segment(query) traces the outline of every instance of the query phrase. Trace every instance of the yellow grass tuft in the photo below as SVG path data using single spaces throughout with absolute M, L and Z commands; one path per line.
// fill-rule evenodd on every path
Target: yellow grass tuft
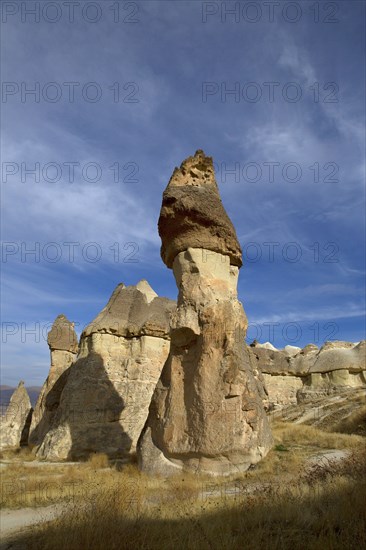
M 96 469 L 108 468 L 109 466 L 109 460 L 107 455 L 103 453 L 92 453 L 89 457 L 87 463 L 91 468 Z

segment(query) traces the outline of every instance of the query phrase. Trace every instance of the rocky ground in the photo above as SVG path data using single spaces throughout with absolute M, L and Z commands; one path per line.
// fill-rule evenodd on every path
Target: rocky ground
M 296 424 L 302 424 L 314 426 L 325 431 L 338 431 L 341 433 L 351 433 L 366 436 L 366 393 L 364 388 L 353 388 L 340 391 L 334 395 L 323 396 L 307 403 L 291 405 L 273 413 L 270 416 L 271 420 L 281 420 L 285 422 L 292 422 Z

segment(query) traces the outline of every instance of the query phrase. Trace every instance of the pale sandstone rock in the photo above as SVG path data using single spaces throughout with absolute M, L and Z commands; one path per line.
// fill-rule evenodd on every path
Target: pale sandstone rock
M 19 448 L 19 447 L 27 444 L 32 412 L 32 408 L 28 393 L 22 380 L 12 395 L 7 409 L 4 416 L 0 417 L 0 451 L 9 448 Z
M 366 342 L 362 341 L 356 345 L 349 342 L 336 341 L 334 342 L 326 342 L 315 357 L 313 362 L 310 366 L 308 373 L 303 379 L 303 387 L 298 391 L 297 398 L 300 403 L 310 401 L 315 398 L 336 393 L 347 388 L 359 388 L 366 387 Z
M 78 351 L 78 341 L 77 336 L 74 329 L 74 323 L 70 322 L 64 314 L 60 314 L 55 320 L 51 329 L 48 335 L 47 341 L 51 352 L 54 350 L 67 351 L 76 355 Z
M 292 357 L 297 355 L 297 354 L 301 352 L 301 348 L 296 346 L 288 345 L 282 350 L 286 353 Z
M 106 306 L 81 335 L 79 357 L 71 367 L 51 430 L 47 433 L 36 455 L 50 460 L 71 459 L 83 459 L 96 452 L 106 453 L 112 459 L 134 454 L 137 440 L 147 417 L 149 403 L 169 350 L 169 316 L 176 303 L 165 298 L 159 298 L 145 280 L 134 286 L 118 285 Z
M 309 373 L 317 372 L 322 373 L 345 369 L 351 372 L 360 372 L 365 369 L 366 343 L 364 341 L 355 346 L 351 343 L 337 342 L 327 342 L 321 349 L 313 365 L 310 366 Z
M 311 400 L 320 396 L 338 392 L 348 388 L 361 388 L 366 386 L 366 366 L 365 362 L 366 342 L 362 341 L 356 345 L 348 342 L 335 341 L 325 343 L 320 350 L 315 345 L 311 344 L 293 354 L 289 354 L 286 349 L 276 352 L 261 345 L 256 342 L 251 345 L 250 350 L 257 363 L 257 367 L 263 374 L 268 397 L 264 397 L 264 402 L 269 409 Z
M 274 351 L 278 351 L 279 350 L 275 347 L 270 342 L 266 342 L 262 344 L 258 343 L 257 342 L 256 347 L 270 350 Z
M 269 409 L 281 407 L 297 403 L 297 393 L 303 386 L 303 382 L 301 377 L 294 376 L 272 375 L 263 373 L 264 382 L 268 394 L 265 398 L 265 402 Z
M 68 320 L 65 315 L 61 314 L 56 318 L 50 331 L 47 339 L 50 350 L 51 364 L 49 374 L 43 386 L 39 396 L 33 413 L 29 436 L 29 443 L 34 446 L 40 445 L 46 434 L 52 426 L 54 417 L 58 408 L 62 391 L 65 385 L 71 364 L 76 360 L 78 348 L 78 342 L 73 323 Z
M 237 297 L 238 269 L 241 265 L 241 252 L 234 229 L 222 205 L 213 171 L 212 160 L 199 151 L 184 162 L 180 169 L 176 169 L 163 196 L 163 204 L 159 221 L 159 233 L 162 239 L 162 258 L 168 267 L 172 267 L 179 291 L 177 308 L 172 316 L 170 352 L 152 399 L 148 419 L 138 445 L 139 466 L 144 471 L 166 475 L 182 470 L 218 475 L 226 475 L 245 470 L 265 456 L 272 444 L 272 437 L 259 391 L 262 381 L 260 373 L 252 367 L 251 358 L 244 341 L 247 321 L 243 308 Z

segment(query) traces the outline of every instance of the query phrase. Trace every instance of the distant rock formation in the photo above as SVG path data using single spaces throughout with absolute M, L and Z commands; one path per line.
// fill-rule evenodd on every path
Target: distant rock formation
M 49 374 L 43 386 L 39 396 L 33 413 L 29 436 L 29 444 L 36 446 L 41 444 L 45 435 L 51 427 L 60 401 L 61 394 L 67 378 L 71 364 L 76 360 L 78 349 L 78 342 L 73 323 L 68 320 L 65 315 L 61 314 L 56 318 L 50 331 L 47 340 L 50 350 L 51 365 Z
M 169 350 L 169 316 L 176 302 L 158 296 L 144 279 L 135 286 L 118 285 L 106 306 L 81 335 L 79 356 L 76 362 L 71 366 L 53 423 L 37 452 L 37 456 L 51 460 L 70 459 L 75 460 L 87 458 L 91 453 L 98 452 L 106 453 L 110 458 L 125 457 L 134 453 L 137 440 L 147 417 L 150 400 Z
M 249 353 L 244 341 L 247 321 L 243 308 L 237 297 L 237 283 L 239 268 L 242 264 L 241 251 L 234 228 L 223 207 L 214 175 L 212 159 L 199 150 L 194 157 L 189 157 L 174 173 L 164 193 L 159 222 L 159 231 L 162 241 L 161 255 L 163 260 L 173 271 L 179 291 L 177 308 L 172 317 L 170 353 L 153 396 L 148 419 L 138 445 L 138 459 L 141 470 L 153 473 L 169 474 L 180 469 L 217 475 L 225 475 L 244 470 L 264 457 L 272 445 L 272 437 L 258 389 L 260 382 L 251 366 Z
M 315 344 L 310 344 L 302 349 L 287 345 L 283 350 L 278 350 L 271 345 L 254 343 L 250 346 L 253 362 L 262 373 L 268 395 L 266 404 L 271 408 L 277 408 L 292 404 L 309 401 L 327 395 L 338 392 L 345 388 L 359 388 L 366 387 L 366 340 L 356 344 L 340 341 L 326 342 L 320 349 Z
M 23 381 L 21 381 L 11 397 L 10 402 L 5 414 L 0 420 L 0 451 L 9 448 L 19 448 L 19 447 L 27 444 L 32 412 L 31 402 Z

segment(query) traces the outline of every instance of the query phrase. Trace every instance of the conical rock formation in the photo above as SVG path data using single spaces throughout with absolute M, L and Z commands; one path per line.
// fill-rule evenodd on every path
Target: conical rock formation
M 76 360 L 78 349 L 78 342 L 73 323 L 68 320 L 65 315 L 61 314 L 56 318 L 50 331 L 47 339 L 50 350 L 51 364 L 49 374 L 43 386 L 37 401 L 32 417 L 29 438 L 29 444 L 36 446 L 41 444 L 45 435 L 51 427 L 60 401 L 61 394 L 67 378 L 71 364 Z
M 265 456 L 273 443 L 259 391 L 260 380 L 252 369 L 249 353 L 244 341 L 247 321 L 243 308 L 237 297 L 237 282 L 241 256 L 241 252 L 234 228 L 222 205 L 214 175 L 212 159 L 197 151 L 196 155 L 183 162 L 180 168 L 175 170 L 164 194 L 158 229 L 162 240 L 162 258 L 168 267 L 172 267 L 179 291 L 177 308 L 172 317 L 170 352 L 153 396 L 148 419 L 138 446 L 139 466 L 145 472 L 168 474 L 180 469 L 217 475 L 225 475 L 244 470 Z
M 55 460 L 64 459 L 83 459 L 96 452 L 106 453 L 110 458 L 119 458 L 134 454 L 136 443 L 147 417 L 150 400 L 169 350 L 169 316 L 175 305 L 174 301 L 158 297 L 146 281 L 141 281 L 135 286 L 118 285 L 106 306 L 83 332 L 80 341 L 80 352 L 77 360 L 71 367 L 54 421 L 37 453 L 39 457 Z
M 21 381 L 11 397 L 10 402 L 5 414 L 0 420 L 0 449 L 15 448 L 27 444 L 32 412 L 32 408 L 28 393 L 24 385 L 24 381 Z

